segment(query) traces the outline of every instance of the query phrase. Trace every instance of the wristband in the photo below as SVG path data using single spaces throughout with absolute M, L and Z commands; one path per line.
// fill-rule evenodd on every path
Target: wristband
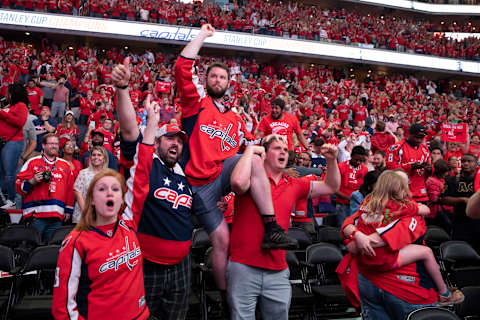
M 128 88 L 128 84 L 124 86 L 115 86 L 116 88 L 121 89 L 123 90 Z

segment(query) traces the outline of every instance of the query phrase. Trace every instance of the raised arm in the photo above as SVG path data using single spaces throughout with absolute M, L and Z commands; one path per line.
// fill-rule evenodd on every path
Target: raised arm
M 116 87 L 117 103 L 117 113 L 120 125 L 122 137 L 128 141 L 132 141 L 136 140 L 139 134 L 135 111 L 130 98 L 128 87 L 130 79 L 130 58 L 127 57 L 122 64 L 117 65 L 113 70 L 111 75 L 113 83 Z
M 146 123 L 147 123 L 146 127 L 144 131 L 142 143 L 146 144 L 153 145 L 155 141 L 155 139 L 158 129 L 158 125 L 160 118 L 160 113 L 159 115 L 160 108 L 157 103 L 151 103 L 151 95 L 148 95 L 145 102 L 145 108 L 147 112 L 147 119 Z
M 204 24 L 201 28 L 199 34 L 185 46 L 180 55 L 186 58 L 193 59 L 195 59 L 203 44 L 206 38 L 213 36 L 215 32 L 215 29 L 209 24 Z
M 324 144 L 321 148 L 321 154 L 326 158 L 327 162 L 327 167 L 325 176 L 325 180 L 323 182 L 315 181 L 312 184 L 312 188 L 310 196 L 312 198 L 318 197 L 324 195 L 328 195 L 333 194 L 338 191 L 341 181 L 340 171 L 339 170 L 337 160 L 338 154 L 338 150 L 336 146 L 329 144 Z

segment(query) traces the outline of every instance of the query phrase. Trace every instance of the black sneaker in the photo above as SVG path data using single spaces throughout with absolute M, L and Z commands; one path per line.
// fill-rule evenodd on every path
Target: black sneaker
M 298 241 L 288 236 L 283 229 L 279 225 L 275 223 L 271 228 L 265 230 L 264 237 L 261 246 L 262 249 L 274 249 L 293 250 L 298 248 Z

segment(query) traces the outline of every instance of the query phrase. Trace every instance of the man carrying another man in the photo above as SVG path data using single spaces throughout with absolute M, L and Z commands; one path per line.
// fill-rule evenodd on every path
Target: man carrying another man
M 288 145 L 286 140 L 282 135 L 273 134 L 264 138 L 261 146 L 248 146 L 232 172 L 231 181 L 232 189 L 235 193 L 235 214 L 232 229 L 230 251 L 230 259 L 227 270 L 228 297 L 231 310 L 232 319 L 254 319 L 257 300 L 261 303 L 262 319 L 288 319 L 291 292 L 288 269 L 284 250 L 262 250 L 261 245 L 264 232 L 264 226 L 260 215 L 253 199 L 250 178 L 253 159 L 264 158 L 264 166 L 269 179 L 276 219 L 283 229 L 287 229 L 296 200 L 309 197 L 313 198 L 335 193 L 340 185 L 340 174 L 337 162 L 338 151 L 335 146 L 327 144 L 322 146 L 322 155 L 327 159 L 327 170 L 324 182 L 312 181 L 307 178 L 297 178 L 287 177 L 284 172 L 288 159 Z

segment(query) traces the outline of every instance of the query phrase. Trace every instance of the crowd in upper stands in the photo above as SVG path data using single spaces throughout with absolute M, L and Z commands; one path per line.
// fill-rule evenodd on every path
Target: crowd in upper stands
M 224 63 L 228 66 L 231 79 L 222 103 L 241 116 L 251 134 L 258 135 L 260 122 L 272 113 L 275 106 L 299 122 L 301 130 L 293 141 L 292 164 L 303 167 L 311 166 L 314 157 L 320 158 L 319 147 L 326 143 L 338 146 L 338 161 L 351 166 L 354 155 L 359 157 L 365 172 L 385 169 L 385 146 L 378 142 L 378 132 L 391 139 L 390 145 L 400 141 L 400 148 L 415 135 L 421 135 L 421 150 L 426 150 L 427 159 L 437 151 L 449 162 L 447 168 L 435 167 L 435 172 L 443 184 L 448 176 L 467 174 L 472 183 L 480 151 L 480 86 L 470 81 L 432 80 L 409 74 L 389 74 L 369 71 L 357 73 L 352 69 L 336 69 L 325 65 L 263 61 L 238 54 L 234 57 L 202 57 L 197 60 L 196 70 L 202 85 L 209 63 L 216 61 Z M 10 190 L 5 204 L 22 208 L 21 194 L 24 198 L 24 217 L 28 218 L 34 210 L 28 205 L 39 201 L 29 192 L 33 185 L 49 180 L 48 187 L 41 189 L 42 201 L 56 200 L 51 195 L 59 196 L 61 188 L 65 207 L 62 216 L 65 222 L 78 222 L 78 210 L 85 206 L 85 191 L 96 173 L 104 170 L 107 166 L 126 175 L 125 159 L 121 159 L 116 90 L 128 90 L 135 111 L 138 127 L 143 128 L 148 124 L 145 101 L 148 96 L 160 105 L 160 122 L 180 124 L 182 110 L 173 73 L 175 61 L 179 55 L 170 51 L 130 51 L 126 48 L 104 48 L 98 47 L 59 45 L 45 38 L 38 44 L 0 40 L 0 96 L 7 99 L 1 103 L 11 103 L 7 111 L 0 111 L 0 126 L 16 124 L 9 113 L 15 108 L 28 109 L 29 114 L 24 126 L 11 131 L 16 139 L 23 135 L 24 147 L 16 158 L 11 154 L 10 162 L 21 168 L 16 180 L 17 197 L 13 199 Z M 444 143 L 441 138 L 443 123 L 468 123 L 467 143 Z M 132 67 L 129 85 L 115 87 L 112 82 L 112 69 L 128 57 Z M 48 166 L 68 172 L 69 165 L 73 173 L 71 179 L 46 176 L 43 171 L 32 165 L 35 160 L 35 166 Z M 322 202 L 332 205 L 332 198 L 326 197 L 314 203 L 316 210 L 320 210 Z M 28 101 L 17 99 L 22 86 L 26 87 Z M 43 235 L 46 240 L 63 221 L 55 221 L 55 225 Z M 465 155 L 472 164 L 468 168 L 464 166 Z M 10 142 L 12 137 L 2 133 L 1 137 Z M 452 190 L 447 196 L 454 198 L 458 196 Z M 57 164 L 57 152 L 63 159 Z M 51 205 L 44 205 L 46 215 Z M 383 160 L 374 160 L 377 155 L 383 156 Z M 78 208 L 73 211 L 74 197 Z
M 267 7 L 262 0 L 250 0 L 243 6 L 229 5 L 221 6 L 212 3 L 204 4 L 197 2 L 187 4 L 177 1 L 136 1 L 95 1 L 49 0 L 4 0 L 0 2 L 1 7 L 23 10 L 37 10 L 55 13 L 88 15 L 94 17 L 197 27 L 207 22 L 212 24 L 216 29 L 276 36 L 295 39 L 318 40 L 332 41 L 344 44 L 359 44 L 383 49 L 476 60 L 479 56 L 480 40 L 474 37 L 467 38 L 459 41 L 447 38 L 435 32 L 459 32 L 476 33 L 478 28 L 471 22 L 442 21 L 438 22 L 413 18 L 386 16 L 377 13 L 363 14 L 354 10 L 344 8 L 334 9 L 308 5 L 293 1 L 270 1 Z

